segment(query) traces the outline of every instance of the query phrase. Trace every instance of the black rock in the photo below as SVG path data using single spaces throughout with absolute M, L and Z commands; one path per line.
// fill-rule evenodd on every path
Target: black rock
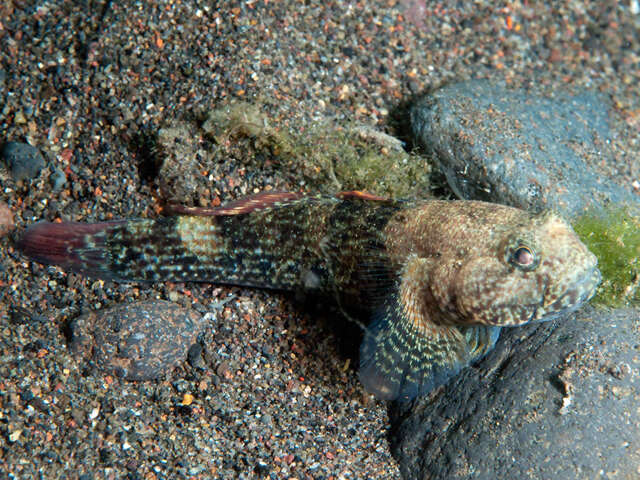
M 15 181 L 20 181 L 37 177 L 39 173 L 45 166 L 45 160 L 38 149 L 26 143 L 14 142 L 11 141 L 3 144 L 1 156 L 3 161 L 13 177 Z
M 512 90 L 480 79 L 446 86 L 418 100 L 410 111 L 411 128 L 417 144 L 433 158 L 452 189 L 460 198 L 492 201 L 531 210 L 553 209 L 571 218 L 590 207 L 600 207 L 612 202 L 638 203 L 637 197 L 588 166 L 606 159 L 609 154 L 608 106 L 598 95 L 590 92 L 574 96 L 558 94 L 553 98 L 540 97 L 521 90 Z
M 187 355 L 187 360 L 190 365 L 194 368 L 201 369 L 205 368 L 204 361 L 202 356 L 203 350 L 201 343 L 195 343 L 190 346 Z
M 505 330 L 494 351 L 475 367 L 467 368 L 448 385 L 429 397 L 423 397 L 410 404 L 393 404 L 390 408 L 392 450 L 405 479 L 586 478 L 638 478 L 640 461 L 640 408 L 640 378 L 636 373 L 640 367 L 640 332 L 637 327 L 639 310 L 599 311 L 588 309 L 564 320 Z

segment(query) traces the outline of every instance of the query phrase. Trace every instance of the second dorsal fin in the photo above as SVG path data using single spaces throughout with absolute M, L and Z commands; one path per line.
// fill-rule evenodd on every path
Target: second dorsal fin
M 347 199 L 358 199 L 374 201 L 386 201 L 390 199 L 383 197 L 364 191 L 356 190 L 352 190 L 350 191 L 343 191 L 336 194 L 336 197 L 344 200 Z
M 173 204 L 168 204 L 164 211 L 168 214 L 206 216 L 224 216 L 245 214 L 254 211 L 272 207 L 278 204 L 290 202 L 304 197 L 303 193 L 287 192 L 262 192 L 237 200 L 233 201 L 223 206 L 215 207 L 190 207 Z
M 233 201 L 223 206 L 215 207 L 191 207 L 174 204 L 168 204 L 165 208 L 165 213 L 169 215 L 219 216 L 238 215 L 268 208 L 304 198 L 306 194 L 295 192 L 263 192 Z M 335 197 L 342 200 L 353 199 L 357 199 L 373 201 L 385 201 L 389 199 L 362 191 L 353 190 L 336 193 Z
M 342 200 L 345 200 L 353 198 L 357 198 L 361 200 L 370 200 L 378 202 L 383 202 L 389 200 L 389 199 L 385 197 L 381 197 L 372 193 L 361 191 L 363 190 L 348 190 L 344 192 L 340 192 L 336 193 L 336 197 Z

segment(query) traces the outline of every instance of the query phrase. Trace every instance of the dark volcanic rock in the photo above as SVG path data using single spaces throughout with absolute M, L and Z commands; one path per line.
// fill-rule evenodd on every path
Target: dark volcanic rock
M 157 378 L 184 360 L 190 347 L 196 340 L 205 323 L 204 317 L 194 311 L 169 302 L 157 300 L 120 305 L 80 316 L 71 323 L 71 347 L 76 353 L 93 361 L 99 368 L 129 380 L 148 380 Z
M 586 478 L 628 479 L 640 477 L 640 433 L 637 427 L 640 422 L 640 378 L 636 373 L 640 365 L 640 332 L 637 327 L 638 310 L 607 312 L 589 309 L 580 313 L 573 319 L 503 330 L 503 338 L 492 353 L 476 366 L 465 370 L 448 385 L 430 397 L 419 398 L 413 404 L 391 406 L 392 449 L 405 479 Z
M 17 181 L 35 178 L 45 165 L 45 161 L 42 155 L 38 149 L 26 143 L 14 142 L 8 142 L 3 145 L 1 157 L 11 173 L 12 177 Z
M 492 201 L 535 211 L 549 207 L 571 218 L 592 206 L 603 206 L 610 202 L 638 202 L 637 197 L 590 168 L 588 164 L 607 160 L 609 135 L 608 108 L 598 95 L 588 92 L 577 96 L 559 95 L 555 98 L 547 98 L 530 94 L 522 90 L 509 90 L 501 86 L 478 80 L 446 86 L 418 101 L 411 110 L 411 127 L 417 143 L 433 157 L 453 190 L 460 198 Z

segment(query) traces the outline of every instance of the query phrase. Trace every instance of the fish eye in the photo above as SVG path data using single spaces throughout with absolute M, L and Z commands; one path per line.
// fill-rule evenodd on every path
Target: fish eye
M 522 244 L 518 244 L 510 253 L 508 257 L 511 264 L 526 271 L 534 270 L 539 265 L 539 260 L 535 251 L 529 246 Z

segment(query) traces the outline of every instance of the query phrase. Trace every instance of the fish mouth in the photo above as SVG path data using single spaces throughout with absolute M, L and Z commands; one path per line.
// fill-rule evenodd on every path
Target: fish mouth
M 570 287 L 566 289 L 564 293 L 550 302 L 546 302 L 547 292 L 547 286 L 545 286 L 542 303 L 535 307 L 531 315 L 531 322 L 537 322 L 548 321 L 576 310 L 595 295 L 597 288 L 601 281 L 602 276 L 598 268 L 595 265 L 587 275 L 583 273 L 577 276 L 580 280 L 573 282 Z

